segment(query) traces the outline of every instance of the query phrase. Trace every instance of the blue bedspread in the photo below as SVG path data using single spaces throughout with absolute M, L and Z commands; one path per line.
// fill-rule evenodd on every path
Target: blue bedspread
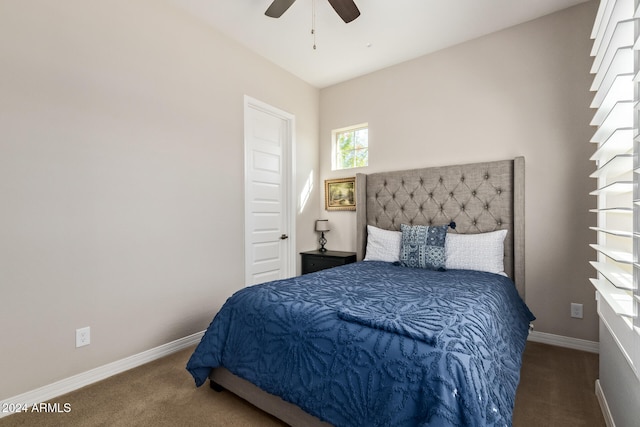
M 510 426 L 522 356 L 530 322 L 534 317 L 519 296 L 511 280 L 497 274 L 459 270 L 441 272 L 403 267 L 381 262 L 361 262 L 298 277 L 245 288 L 234 294 L 215 317 L 187 365 L 198 386 L 205 382 L 212 368 L 220 366 L 336 426 Z

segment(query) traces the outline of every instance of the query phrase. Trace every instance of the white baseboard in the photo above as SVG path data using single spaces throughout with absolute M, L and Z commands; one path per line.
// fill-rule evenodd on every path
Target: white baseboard
M 531 341 L 562 347 L 583 351 L 594 353 L 599 353 L 599 342 L 592 341 L 569 337 L 541 332 L 533 331 L 529 333 L 528 340 Z
M 25 393 L 0 401 L 0 408 L 13 407 L 17 405 L 23 405 L 30 406 L 37 403 L 41 403 L 120 373 L 171 354 L 190 346 L 199 343 L 205 331 L 202 331 L 191 335 L 134 355 L 70 377 Z M 0 410 L 0 418 L 11 414 Z
M 606 399 L 599 380 L 596 380 L 595 385 L 595 393 L 599 403 L 607 427 L 616 427 Z

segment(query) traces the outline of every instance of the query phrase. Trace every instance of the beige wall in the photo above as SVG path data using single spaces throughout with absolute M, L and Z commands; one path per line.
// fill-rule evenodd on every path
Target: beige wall
M 587 228 L 595 224 L 595 217 L 587 211 L 596 203 L 588 194 L 596 183 L 588 177 L 594 167 L 589 158 L 595 148 L 588 142 L 594 130 L 588 125 L 593 113 L 590 109 L 590 32 L 596 12 L 597 2 L 590 2 L 530 22 L 325 89 L 321 91 L 320 151 L 321 179 L 344 177 L 356 172 L 331 172 L 330 135 L 332 129 L 369 122 L 370 166 L 360 170 L 365 173 L 430 166 L 505 159 L 523 155 L 526 163 L 526 301 L 537 317 L 535 330 L 598 342 L 598 325 L 593 288 L 588 279 L 594 274 L 588 262 L 596 257 L 588 245 L 596 237 Z M 327 236 L 329 249 L 355 250 L 355 214 L 351 212 L 323 212 L 333 226 Z M 584 320 L 570 318 L 570 302 L 584 303 Z
M 297 188 L 301 190 L 310 173 L 318 180 L 319 91 L 219 34 L 183 12 L 158 0 L 113 0 L 108 2 L 76 0 L 14 0 L 0 2 L 0 326 L 0 399 L 7 398 L 203 330 L 226 298 L 243 284 L 243 95 L 248 95 L 296 115 L 297 130 Z M 313 221 L 319 211 L 319 192 L 316 188 L 304 211 L 297 216 L 297 247 L 314 247 Z M 75 349 L 75 328 L 91 326 L 91 345 Z

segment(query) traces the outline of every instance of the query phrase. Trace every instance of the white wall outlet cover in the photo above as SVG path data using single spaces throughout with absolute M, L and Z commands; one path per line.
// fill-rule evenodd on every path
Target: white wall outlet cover
M 76 329 L 76 348 L 88 345 L 90 344 L 90 327 L 83 327 L 85 328 Z
M 583 318 L 583 305 L 581 304 L 575 303 L 571 303 L 571 317 L 576 318 Z

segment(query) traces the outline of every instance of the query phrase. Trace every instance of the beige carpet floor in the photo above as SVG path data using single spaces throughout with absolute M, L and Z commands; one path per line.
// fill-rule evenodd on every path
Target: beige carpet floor
M 227 426 L 235 427 L 283 426 L 286 425 L 228 392 L 216 393 L 207 385 L 197 389 L 184 367 L 193 349 L 189 348 L 164 358 L 126 372 L 52 400 L 51 403 L 70 404 L 71 411 L 67 413 L 26 413 L 16 414 L 0 419 L 0 427 L 119 426 Z M 514 414 L 514 427 L 578 426 L 599 427 L 605 425 L 594 391 L 598 370 L 598 355 L 529 342 L 525 350 L 520 385 L 518 389 Z

